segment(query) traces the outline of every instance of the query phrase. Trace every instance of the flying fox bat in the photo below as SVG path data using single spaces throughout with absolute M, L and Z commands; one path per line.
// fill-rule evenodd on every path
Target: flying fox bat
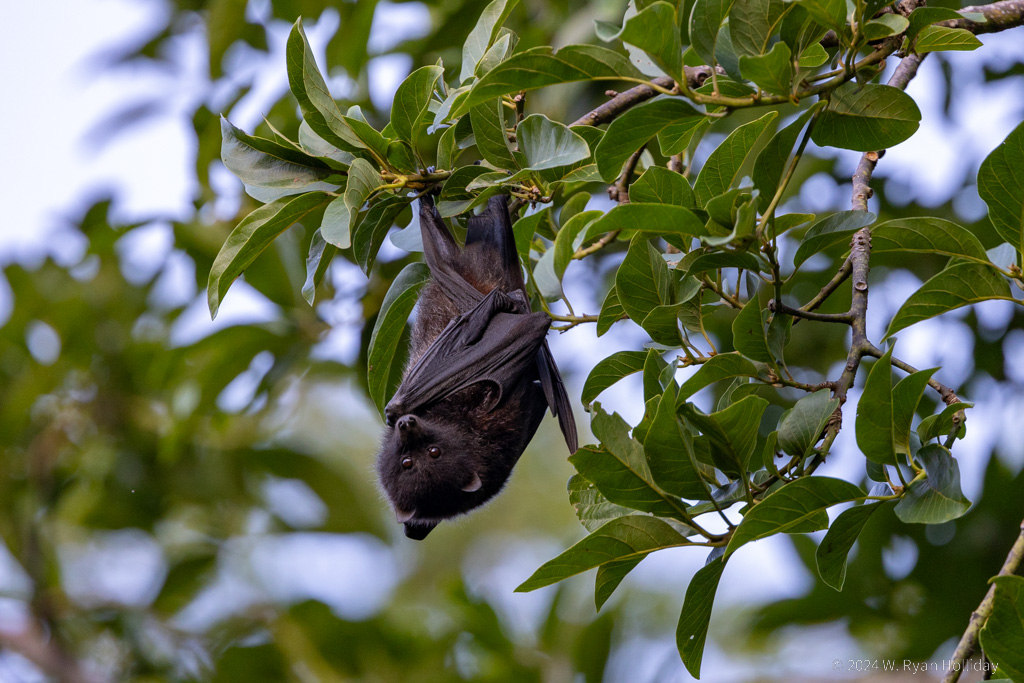
M 420 221 L 425 257 L 433 278 L 420 295 L 411 341 L 410 361 L 395 395 L 385 408 L 386 428 L 377 464 L 380 481 L 408 538 L 422 540 L 441 521 L 467 512 L 485 503 L 501 490 L 536 430 L 547 407 L 556 415 L 570 452 L 577 450 L 577 433 L 567 394 L 545 338 L 551 321 L 544 312 L 531 313 L 515 243 L 505 196 L 491 197 L 484 212 L 469 219 L 465 246 L 461 250 L 428 196 L 420 199 Z

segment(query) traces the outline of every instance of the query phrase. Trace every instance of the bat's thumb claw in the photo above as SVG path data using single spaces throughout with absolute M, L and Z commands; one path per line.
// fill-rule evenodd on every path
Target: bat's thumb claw
M 415 510 L 410 511 L 406 511 L 396 507 L 396 518 L 398 523 L 405 523 L 409 521 L 413 518 L 415 514 Z
M 474 473 L 474 477 L 471 483 L 463 487 L 462 491 L 469 493 L 476 492 L 482 488 L 482 481 L 478 473 Z

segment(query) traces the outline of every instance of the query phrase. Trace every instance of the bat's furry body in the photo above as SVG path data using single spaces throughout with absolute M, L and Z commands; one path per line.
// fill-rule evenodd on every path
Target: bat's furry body
M 543 313 L 530 312 L 504 195 L 490 199 L 486 211 L 470 219 L 465 248 L 460 249 L 428 197 L 421 200 L 420 219 L 426 260 L 433 279 L 424 289 L 418 303 L 418 316 L 413 329 L 410 362 L 400 386 L 386 410 L 388 424 L 377 465 L 381 483 L 408 537 L 422 540 L 440 521 L 475 509 L 500 491 L 536 430 L 548 406 L 557 415 L 570 450 L 576 450 L 576 431 L 565 390 L 544 338 L 551 320 Z

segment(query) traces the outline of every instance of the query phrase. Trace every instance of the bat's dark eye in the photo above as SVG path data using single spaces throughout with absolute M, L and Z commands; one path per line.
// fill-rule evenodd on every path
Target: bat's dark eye
M 410 457 L 404 457 L 401 462 L 403 469 L 410 469 L 413 465 L 413 459 Z
M 441 453 L 439 448 L 435 446 L 431 446 L 428 450 L 428 454 L 431 458 L 435 458 L 435 459 L 439 457 Z

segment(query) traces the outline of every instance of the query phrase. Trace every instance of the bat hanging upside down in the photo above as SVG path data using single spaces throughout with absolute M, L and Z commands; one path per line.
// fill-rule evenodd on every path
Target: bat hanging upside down
M 544 312 L 531 313 L 511 226 L 506 196 L 491 197 L 484 212 L 469 219 L 465 248 L 460 249 L 428 196 L 420 199 L 420 221 L 425 257 L 433 278 L 421 293 L 412 335 L 410 361 L 399 388 L 385 410 L 387 426 L 377 464 L 381 484 L 409 538 L 421 540 L 441 521 L 465 513 L 485 503 L 502 489 L 516 463 L 536 431 L 547 406 L 557 416 L 570 452 L 577 450 L 577 432 L 566 392 L 545 338 L 551 321 Z

